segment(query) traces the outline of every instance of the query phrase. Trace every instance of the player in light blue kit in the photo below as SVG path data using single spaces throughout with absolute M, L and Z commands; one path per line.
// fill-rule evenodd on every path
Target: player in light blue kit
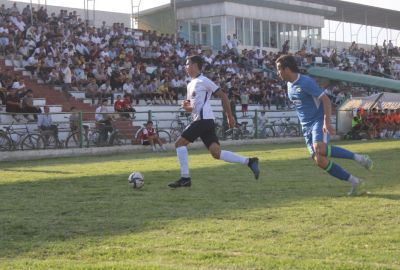
M 329 135 L 334 135 L 335 131 L 331 124 L 331 103 L 329 98 L 313 79 L 307 76 L 300 74 L 295 58 L 290 55 L 281 55 L 276 61 L 276 65 L 280 78 L 287 82 L 288 94 L 290 100 L 294 103 L 302 128 L 306 143 L 312 157 L 318 166 L 323 169 L 331 175 L 341 180 L 350 182 L 352 187 L 348 195 L 352 196 L 365 194 L 364 185 L 364 181 L 352 175 L 337 164 L 329 160 L 330 157 L 338 158 L 351 159 L 356 161 L 367 169 L 372 169 L 373 163 L 371 159 L 366 155 L 357 154 L 342 148 L 328 144 L 329 142 Z

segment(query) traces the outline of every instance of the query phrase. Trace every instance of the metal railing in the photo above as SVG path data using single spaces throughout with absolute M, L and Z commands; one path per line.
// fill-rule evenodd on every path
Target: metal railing
M 137 132 L 148 120 L 152 120 L 155 126 L 162 136 L 164 142 L 169 143 L 175 141 L 191 121 L 191 115 L 180 110 L 167 110 L 159 111 L 153 107 L 152 110 L 132 113 L 114 113 L 74 112 L 61 112 L 49 113 L 52 119 L 52 128 L 44 129 L 38 126 L 38 122 L 25 114 L 9 113 L 0 112 L 0 151 L 32 150 L 39 149 L 74 148 L 101 147 L 134 144 L 138 144 Z M 239 117 L 235 128 L 229 129 L 223 117 L 223 112 L 215 110 L 216 122 L 216 132 L 221 140 L 235 139 L 251 139 L 284 136 L 300 136 L 300 128 L 297 117 L 285 115 L 285 111 L 266 111 L 274 115 L 268 117 L 268 121 L 260 122 L 260 110 L 249 110 L 246 117 Z M 35 138 L 35 142 L 31 142 L 30 147 L 22 145 L 22 140 L 26 137 Z M 265 132 L 266 128 L 275 132 Z

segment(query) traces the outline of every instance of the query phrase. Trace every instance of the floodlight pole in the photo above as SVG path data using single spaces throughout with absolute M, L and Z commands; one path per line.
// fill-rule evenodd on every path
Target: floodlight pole
M 178 29 L 177 16 L 176 1 L 177 0 L 172 0 L 173 2 L 173 8 L 174 16 L 175 36 L 175 41 L 177 44 L 178 40 Z
M 398 47 L 400 43 L 398 43 L 399 35 L 400 37 L 400 32 L 399 32 L 396 38 L 396 44 Z
M 131 0 L 131 28 L 133 29 L 136 22 L 138 29 L 139 27 L 139 12 L 140 8 L 141 0 Z M 136 9 L 136 13 L 135 11 Z
M 90 17 L 89 2 L 93 3 L 92 4 L 92 12 L 93 20 L 93 25 L 95 25 L 95 0 L 84 0 L 84 11 L 85 21 L 91 22 L 90 21 Z

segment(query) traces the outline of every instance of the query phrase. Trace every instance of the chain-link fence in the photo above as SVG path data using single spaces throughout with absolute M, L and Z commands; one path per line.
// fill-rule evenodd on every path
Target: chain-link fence
M 157 135 L 163 143 L 171 143 L 175 141 L 192 120 L 191 114 L 180 110 L 159 110 L 155 107 L 148 111 L 111 113 L 107 112 L 60 112 L 44 114 L 22 114 L 0 113 L 0 151 L 67 148 L 88 147 L 101 147 L 121 145 L 141 144 L 140 133 L 147 121 L 152 120 Z M 296 116 L 288 111 L 273 111 L 263 112 L 254 110 L 247 112 L 247 116 L 238 117 L 235 128 L 229 128 L 225 117 L 222 111 L 215 111 L 216 120 L 215 124 L 217 136 L 222 140 L 233 140 L 278 137 L 291 137 L 300 135 L 300 127 Z

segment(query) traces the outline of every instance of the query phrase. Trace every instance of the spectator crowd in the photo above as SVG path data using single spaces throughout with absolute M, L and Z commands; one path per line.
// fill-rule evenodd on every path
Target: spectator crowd
M 159 34 L 155 31 L 146 31 L 131 29 L 122 23 L 115 23 L 109 28 L 104 21 L 100 27 L 91 26 L 77 15 L 76 11 L 60 10 L 59 14 L 53 13 L 49 14 L 43 5 L 36 10 L 28 5 L 21 10 L 14 1 L 11 8 L 0 6 L 0 51 L 6 55 L 13 55 L 15 59 L 20 60 L 25 69 L 48 84 L 60 85 L 68 99 L 71 91 L 80 91 L 95 104 L 100 104 L 106 99 L 114 103 L 114 93 L 120 94 L 124 99 L 124 108 L 119 107 L 122 103 L 120 99 L 114 108 L 121 108 L 120 112 L 133 112 L 133 105 L 143 100 L 148 104 L 177 104 L 178 100 L 184 97 L 189 79 L 185 73 L 185 57 L 195 54 L 201 55 L 206 63 L 204 72 L 223 89 L 228 92 L 231 99 L 245 107 L 249 104 L 261 104 L 264 109 L 270 110 L 273 104 L 278 109 L 286 109 L 290 107 L 284 84 L 277 79 L 274 61 L 280 53 L 289 51 L 289 41 L 285 42 L 281 52 L 275 53 L 256 48 L 252 50 L 237 50 L 240 43 L 235 34 L 229 35 L 221 50 L 215 52 L 209 48 L 191 44 L 183 39 L 167 34 Z M 332 68 L 354 72 L 385 76 L 400 80 L 400 73 L 399 48 L 394 46 L 391 40 L 381 46 L 376 45 L 371 51 L 360 48 L 354 41 L 349 49 L 338 52 L 334 49 L 323 49 L 304 47 L 294 54 L 300 65 L 305 68 L 316 62 L 328 65 Z M 22 77 L 16 77 L 8 71 L 0 73 L 1 90 L 0 95 L 3 104 L 8 104 L 8 100 L 23 99 L 26 91 Z M 329 86 L 328 92 L 336 104 L 340 104 L 350 91 L 342 86 Z M 30 112 L 34 110 L 31 105 Z

